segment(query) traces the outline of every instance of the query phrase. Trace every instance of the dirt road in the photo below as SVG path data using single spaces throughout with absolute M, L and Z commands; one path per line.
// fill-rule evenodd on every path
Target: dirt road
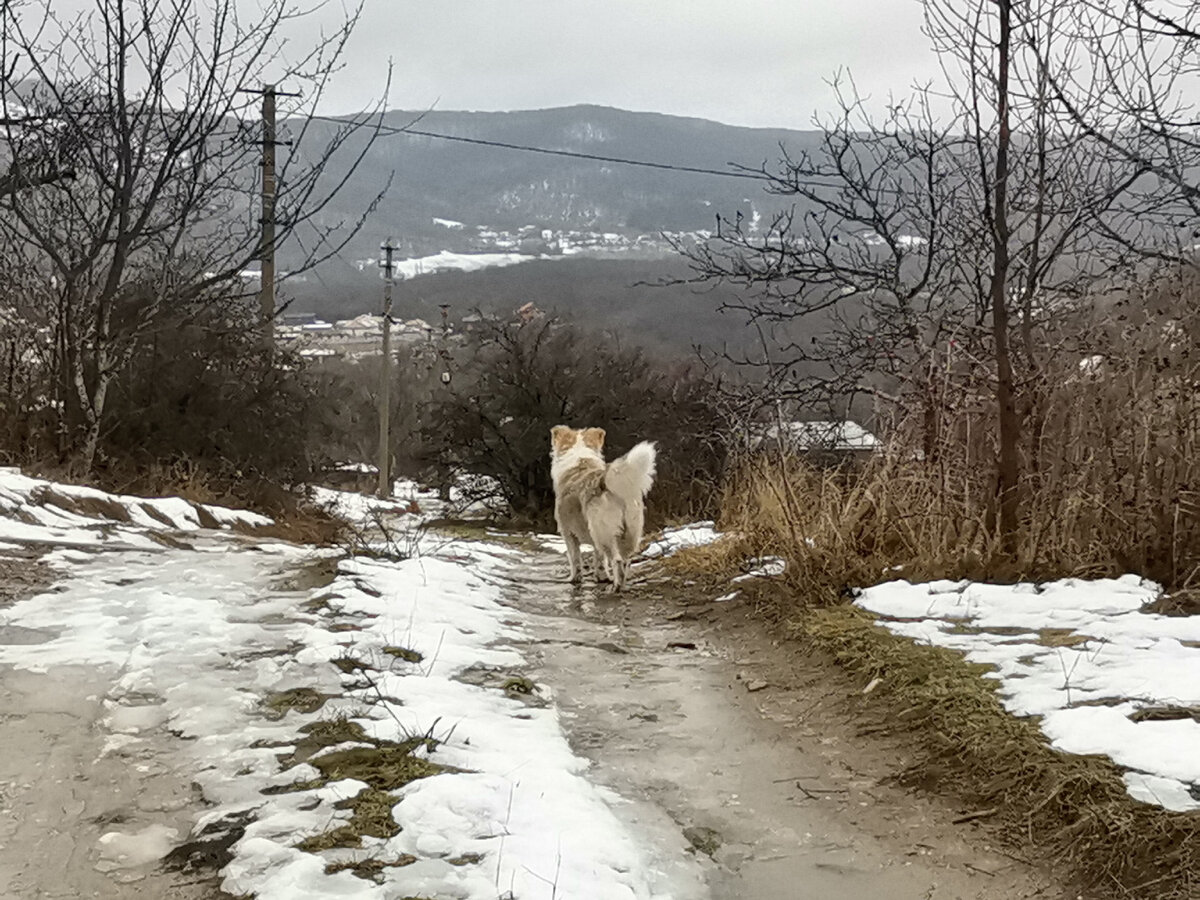
M 654 862 L 657 896 L 674 900 L 1014 900 L 1064 897 L 1033 869 L 992 848 L 980 824 L 953 824 L 965 811 L 933 804 L 887 782 L 903 763 L 902 749 L 859 734 L 863 725 L 846 712 L 845 698 L 858 689 L 821 661 L 805 660 L 789 645 L 777 646 L 746 609 L 700 597 L 642 567 L 636 588 L 617 599 L 594 589 L 565 586 L 560 558 L 546 551 L 505 569 L 504 588 L 526 638 L 520 647 L 541 700 L 555 703 L 575 751 L 593 761 L 592 778 L 613 790 L 613 806 Z M 62 627 L 0 626 L 0 648 L 37 647 L 65 629 L 87 634 L 91 615 L 110 614 L 121 627 L 104 634 L 142 667 L 148 687 L 132 684 L 120 666 L 57 662 L 45 673 L 0 666 L 0 899 L 80 898 L 214 900 L 216 880 L 165 872 L 157 859 L 186 836 L 205 806 L 195 786 L 198 747 L 218 725 L 235 741 L 261 725 L 244 693 L 246 666 L 290 665 L 289 612 L 307 595 L 282 578 L 284 559 L 264 556 L 249 542 L 235 554 L 215 543 L 203 560 L 188 550 L 97 559 L 62 596 Z M 165 588 L 192 604 L 197 641 L 184 652 L 158 641 L 153 610 Z M 203 711 L 171 706 L 180 690 L 216 710 L 247 709 L 220 723 Z M 328 666 L 328 691 L 337 691 L 337 673 Z
M 795 650 L 775 643 L 746 610 L 681 594 L 692 603 L 680 604 L 678 585 L 651 580 L 643 567 L 640 584 L 617 600 L 593 587 L 575 588 L 556 582 L 566 571 L 558 556 L 545 554 L 513 582 L 510 594 L 515 605 L 532 616 L 531 676 L 554 696 L 575 749 L 595 761 L 594 776 L 626 797 L 625 816 L 663 847 L 691 843 L 690 852 L 702 862 L 702 881 L 689 896 L 765 900 L 1011 900 L 1073 896 L 1051 886 L 1035 870 L 991 847 L 986 831 L 952 821 L 964 812 L 936 805 L 886 783 L 903 762 L 902 754 L 857 735 L 862 726 L 846 713 L 845 694 L 860 688 L 842 683 L 827 663 L 799 658 Z
M 90 666 L 56 667 L 50 675 L 10 669 L 0 675 L 0 873 L 0 896 L 8 900 L 73 900 L 80 898 L 179 900 L 205 900 L 219 896 L 211 884 L 160 870 L 156 861 L 191 829 L 195 800 L 188 779 L 169 754 L 146 748 L 135 758 L 101 755 L 106 735 L 98 725 L 107 712 L 102 701 L 112 674 Z M 12 641 L 16 634 L 0 631 L 0 640 Z
M 200 550 L 183 546 L 158 552 L 107 551 L 81 555 L 66 573 L 43 572 L 39 579 L 6 578 L 10 590 L 0 611 L 0 672 L 0 899 L 103 898 L 107 900 L 212 900 L 221 896 L 214 873 L 186 874 L 165 870 L 159 861 L 187 837 L 207 803 L 196 781 L 226 757 L 205 747 L 223 728 L 231 733 L 222 747 L 234 746 L 255 722 L 239 655 L 250 647 L 270 647 L 279 610 L 295 604 L 297 595 L 274 587 L 280 568 L 276 559 L 224 538 L 202 540 Z M 36 593 L 45 599 L 38 611 L 9 622 L 9 604 Z M 169 631 L 168 621 L 190 617 L 187 646 Z M 244 635 L 244 647 L 228 639 L 231 634 Z

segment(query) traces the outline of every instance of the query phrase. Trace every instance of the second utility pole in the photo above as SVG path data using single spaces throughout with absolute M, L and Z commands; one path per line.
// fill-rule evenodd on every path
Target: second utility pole
M 381 375 L 379 401 L 379 421 L 378 476 L 377 496 L 381 499 L 390 499 L 392 491 L 390 473 L 390 374 L 391 364 L 390 337 L 390 320 L 392 307 L 393 263 L 393 254 L 396 248 L 389 242 L 381 247 L 385 252 L 385 262 L 381 265 L 385 270 L 385 277 L 383 311 L 381 319 L 382 339 Z
M 269 354 L 273 352 L 274 344 L 275 289 L 275 210 L 276 188 L 275 177 L 276 155 L 276 88 L 274 84 L 264 84 L 262 90 L 262 159 L 260 287 L 260 310 L 265 348 Z
M 280 92 L 274 84 L 264 84 L 259 91 L 243 90 L 262 94 L 262 163 L 260 241 L 258 252 L 260 263 L 260 316 L 263 332 L 264 347 L 270 360 L 274 350 L 275 286 L 276 214 L 277 185 L 276 168 L 276 146 L 290 145 L 290 141 L 277 141 L 276 108 L 276 97 L 297 97 L 296 93 Z

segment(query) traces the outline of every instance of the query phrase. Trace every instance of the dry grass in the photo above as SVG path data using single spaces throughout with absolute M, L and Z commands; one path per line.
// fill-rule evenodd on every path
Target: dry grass
M 391 812 L 397 801 L 391 792 L 415 780 L 457 770 L 415 755 L 419 749 L 434 750 L 438 742 L 425 736 L 397 742 L 369 738 L 357 723 L 340 717 L 306 726 L 294 752 L 281 759 L 286 769 L 305 761 L 319 772 L 319 777 L 274 790 L 273 793 L 310 790 L 344 779 L 357 780 L 369 785 L 355 796 L 338 802 L 334 808 L 351 810 L 349 821 L 323 832 L 306 837 L 296 845 L 298 849 L 315 853 L 335 848 L 362 847 L 362 837 L 389 838 L 400 832 Z M 326 748 L 349 742 L 358 742 L 360 746 L 319 752 Z
M 336 802 L 335 808 L 352 811 L 350 821 L 331 830 L 307 837 L 296 845 L 297 849 L 313 853 L 340 847 L 361 847 L 363 836 L 386 839 L 398 834 L 400 830 L 392 815 L 392 809 L 397 802 L 395 797 L 385 791 L 368 788 L 353 797 Z
M 348 779 L 360 780 L 369 786 L 353 797 L 338 802 L 334 808 L 351 810 L 350 821 L 324 832 L 310 836 L 297 843 L 297 848 L 311 853 L 338 847 L 362 847 L 362 837 L 390 838 L 400 831 L 391 812 L 398 801 L 390 792 L 415 780 L 453 770 L 412 754 L 419 748 L 428 746 L 431 742 L 417 738 L 402 742 L 372 741 L 368 745 L 333 751 L 308 758 L 307 762 L 322 773 L 317 785 Z
M 422 662 L 424 658 L 423 654 L 418 651 L 398 645 L 387 645 L 382 648 L 382 652 L 396 659 L 415 664 Z
M 990 523 L 992 509 L 982 473 L 962 478 L 963 490 L 953 490 L 946 476 L 947 463 L 925 465 L 896 445 L 872 458 L 862 469 L 831 469 L 810 465 L 800 458 L 748 457 L 733 471 L 722 517 L 722 526 L 741 535 L 740 539 L 680 552 L 674 565 L 691 571 L 734 570 L 747 555 L 778 555 L 788 560 L 788 580 L 807 604 L 826 605 L 844 600 L 848 589 L 900 577 L 915 581 L 936 578 L 963 578 L 1007 581 L 1116 576 L 1133 570 L 1177 590 L 1180 609 L 1193 608 L 1184 582 L 1200 578 L 1200 522 L 1174 516 L 1168 523 L 1126 504 L 1121 515 L 1108 515 L 1117 498 L 1055 485 L 1039 494 L 1030 489 L 1015 555 L 1004 553 Z
M 1200 588 L 1200 310 L 1200 284 L 1165 282 L 1121 308 L 1116 322 L 1102 311 L 1076 313 L 1045 340 L 1059 344 L 1037 354 L 1037 365 L 1025 374 L 1019 399 L 1020 515 L 1016 534 L 1003 541 L 997 533 L 996 410 L 988 371 L 948 355 L 913 383 L 889 431 L 889 444 L 857 469 L 831 470 L 774 450 L 742 457 L 732 467 L 723 505 L 724 523 L 788 558 L 798 585 L 829 601 L 843 584 L 862 585 L 893 577 L 964 577 L 1006 580 L 1102 576 L 1134 572 L 1156 580 L 1179 594 Z
M 667 570 L 690 577 L 707 577 L 725 579 L 740 572 L 746 560 L 765 554 L 765 547 L 769 545 L 762 534 L 746 535 L 735 533 L 713 543 L 684 547 L 665 559 L 663 563 Z
M 272 693 L 265 696 L 261 703 L 269 719 L 281 719 L 290 711 L 294 710 L 304 714 L 310 714 L 319 710 L 333 695 L 320 692 L 312 688 L 300 687 Z
M 400 856 L 390 859 L 369 858 L 364 860 L 346 861 L 326 864 L 325 874 L 335 874 L 342 871 L 348 871 L 365 880 L 378 881 L 382 878 L 384 870 L 388 868 L 405 867 L 418 861 L 416 857 L 409 854 L 401 854 Z
M 966 662 L 958 653 L 896 637 L 873 624 L 873 617 L 851 606 L 808 611 L 791 625 L 796 636 L 833 655 L 840 664 L 869 681 L 879 678 L 878 687 L 861 702 L 882 713 L 917 744 L 920 760 L 901 777 L 906 784 L 952 795 L 977 808 L 994 808 L 1005 839 L 1022 850 L 1067 868 L 1079 881 L 1103 892 L 1103 896 L 1155 900 L 1179 900 L 1200 896 L 1200 815 L 1168 812 L 1130 799 L 1121 778 L 1121 770 L 1104 757 L 1061 754 L 1048 746 L 1035 720 L 1010 716 L 995 693 L 996 682 L 980 677 L 986 668 Z

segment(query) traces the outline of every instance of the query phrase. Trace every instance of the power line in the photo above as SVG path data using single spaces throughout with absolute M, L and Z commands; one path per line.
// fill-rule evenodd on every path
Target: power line
M 751 172 L 722 170 L 667 163 L 608 156 L 510 143 L 499 141 L 444 134 L 409 128 L 398 128 L 381 124 L 376 126 L 380 133 L 391 135 L 408 135 L 534 153 L 664 170 L 744 179 L 762 182 L 769 182 L 775 180 L 762 174 Z M 311 115 L 311 119 L 347 125 L 348 119 L 316 115 Z

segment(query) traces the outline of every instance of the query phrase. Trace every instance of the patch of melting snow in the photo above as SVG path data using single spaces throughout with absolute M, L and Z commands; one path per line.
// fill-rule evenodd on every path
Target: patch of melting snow
M 1200 712 L 1200 616 L 1170 617 L 1142 611 L 1162 594 L 1158 586 L 1133 574 L 1114 579 L 1069 579 L 1043 584 L 1003 585 L 942 581 L 923 584 L 895 581 L 862 590 L 855 604 L 883 616 L 880 623 L 896 634 L 963 652 L 969 661 L 991 665 L 1005 707 L 1018 716 L 1036 716 L 1052 746 L 1069 753 L 1105 755 L 1127 770 L 1124 778 L 1131 797 L 1174 810 L 1200 810 L 1200 724 L 1188 711 Z M 1142 712 L 1159 708 L 1179 709 L 1179 716 L 1161 717 Z
M 725 535 L 715 530 L 713 521 L 703 521 L 673 528 L 664 529 L 661 536 L 650 543 L 642 553 L 641 557 L 647 559 L 667 557 L 686 547 L 700 546 L 712 543 L 722 539 Z
M 99 871 L 106 872 L 143 868 L 165 857 L 175 845 L 178 835 L 176 829 L 158 824 L 152 824 L 135 832 L 114 831 L 103 834 L 97 841 L 99 859 L 94 867 Z M 132 880 L 127 877 L 118 880 Z
M 769 577 L 777 577 L 783 574 L 786 569 L 786 561 L 779 557 L 763 557 L 750 560 L 752 568 L 744 574 L 731 579 L 732 584 L 742 582 L 756 578 Z
M 654 853 L 623 826 L 612 808 L 622 800 L 587 780 L 588 762 L 570 750 L 555 706 L 531 704 L 493 684 L 468 684 L 457 676 L 480 665 L 503 676 L 522 672 L 522 617 L 503 601 L 500 584 L 519 553 L 507 547 L 456 542 L 400 562 L 340 558 L 332 584 L 309 591 L 280 590 L 278 577 L 320 554 L 281 542 L 230 540 L 217 532 L 198 532 L 191 548 L 97 554 L 67 549 L 49 554 L 62 569 L 60 583 L 5 610 L 0 623 L 53 633 L 45 643 L 0 645 L 0 663 L 44 672 L 60 665 L 96 665 L 107 715 L 105 752 L 136 765 L 150 747 L 168 751 L 210 806 L 192 833 L 251 814 L 222 873 L 224 891 L 266 900 L 315 900 L 328 897 L 452 896 L 461 900 L 492 900 L 505 893 L 526 900 L 654 900 L 673 896 Z M 349 778 L 309 787 L 321 773 L 307 762 L 286 769 L 280 764 L 307 724 L 339 720 L 356 724 L 374 742 L 430 736 L 437 744 L 424 755 L 449 770 L 394 790 L 393 817 L 401 829 L 393 838 L 362 836 L 362 847 L 309 853 L 296 843 L 348 822 L 351 812 L 337 805 L 367 786 Z M 99 864 L 119 878 L 139 877 L 135 870 L 161 858 L 179 838 L 168 826 L 152 823 L 104 834 L 97 847 Z M 292 708 L 272 717 L 262 701 L 272 693 L 301 687 L 324 695 L 324 705 L 309 713 Z M 409 865 L 385 867 L 372 882 L 342 870 L 326 874 L 328 863 L 406 857 L 416 857 Z M 341 508 L 369 513 L 371 501 L 334 497 Z M 112 533 L 125 542 L 142 525 L 114 524 Z M 373 668 L 342 671 L 330 663 L 348 658 Z M 390 652 L 397 647 L 418 652 L 420 661 L 408 661 Z M 164 514 L 187 518 L 173 503 L 163 505 Z M 538 696 L 552 701 L 552 691 L 540 684 Z M 297 790 L 262 793 L 295 784 Z

